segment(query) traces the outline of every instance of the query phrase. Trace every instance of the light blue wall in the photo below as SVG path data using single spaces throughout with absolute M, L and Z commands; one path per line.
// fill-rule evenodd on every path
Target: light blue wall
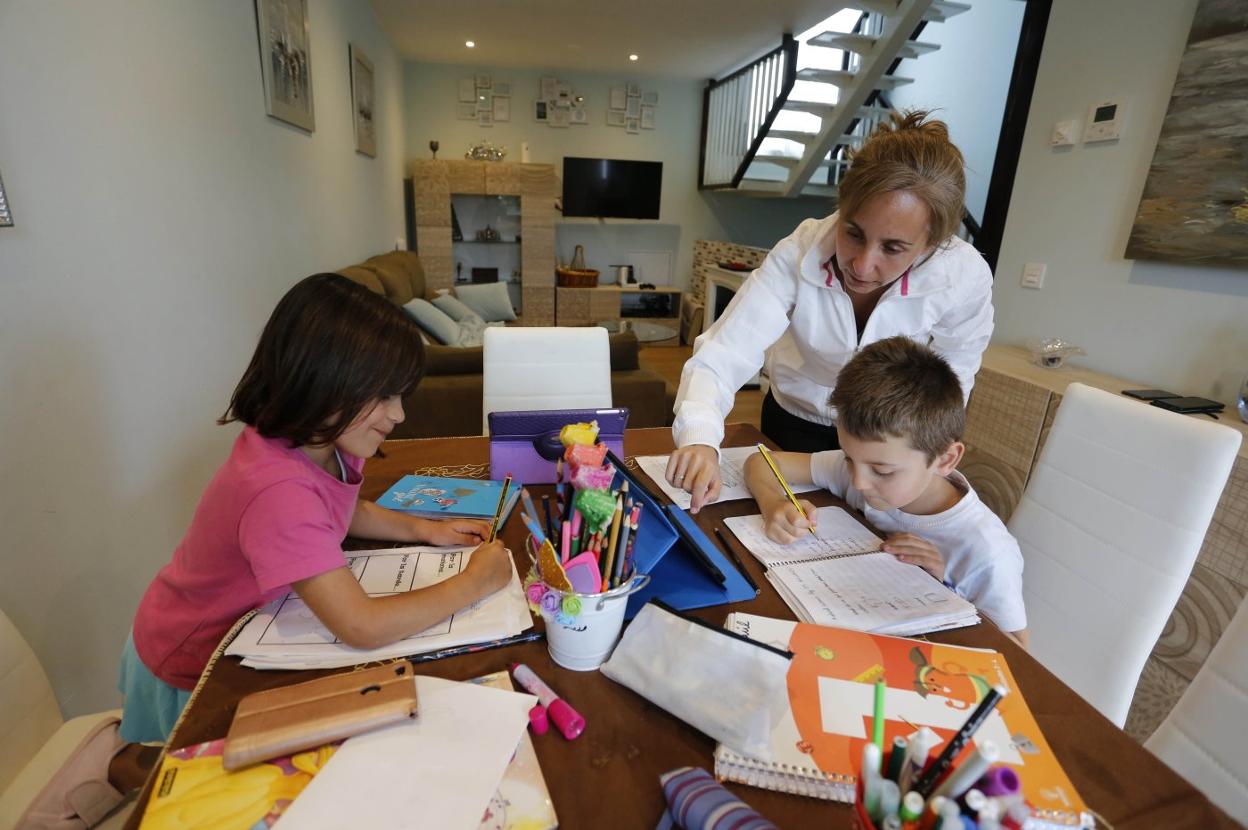
M 698 191 L 697 185 L 703 82 L 682 79 L 558 72 L 465 65 L 410 63 L 405 64 L 406 94 L 405 118 L 409 159 L 430 158 L 429 139 L 440 141 L 439 158 L 460 158 L 472 143 L 485 140 L 508 147 L 508 161 L 521 161 L 521 142 L 529 142 L 531 162 L 554 164 L 560 175 L 564 155 L 660 161 L 664 163 L 662 200 L 659 221 L 572 219 L 561 221 L 556 234 L 557 256 L 566 263 L 577 244 L 584 245 L 587 266 L 605 271 L 610 264 L 630 263 L 630 251 L 670 251 L 674 285 L 686 286 L 691 267 L 693 242 L 700 238 L 727 240 L 768 247 L 791 231 L 802 218 L 827 213 L 823 200 L 773 200 Z M 493 79 L 511 82 L 512 121 L 488 127 L 456 119 L 457 82 L 476 73 L 489 73 Z M 610 88 L 631 81 L 660 94 L 656 128 L 633 135 L 605 123 Z M 542 76 L 552 75 L 570 83 L 575 93 L 587 97 L 588 125 L 553 128 L 536 121 L 532 112 Z

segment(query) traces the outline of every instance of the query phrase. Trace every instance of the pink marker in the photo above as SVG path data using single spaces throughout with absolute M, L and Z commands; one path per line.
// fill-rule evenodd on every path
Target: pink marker
M 546 709 L 549 717 L 567 740 L 573 740 L 583 732 L 586 725 L 585 719 L 565 701 L 560 698 L 529 668 L 525 664 L 517 663 L 512 665 L 512 672 L 517 683 L 528 692 L 538 696 L 540 702 Z
M 547 712 L 545 708 L 540 702 L 533 706 L 529 712 L 530 727 L 536 735 L 542 735 L 546 733 L 549 725 Z
M 564 522 L 562 525 L 561 536 L 561 561 L 564 565 L 569 561 L 571 549 L 571 522 Z

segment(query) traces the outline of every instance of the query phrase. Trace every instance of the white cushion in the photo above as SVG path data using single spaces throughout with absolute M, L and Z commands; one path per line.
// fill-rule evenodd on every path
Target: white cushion
M 432 299 L 432 304 L 457 322 L 463 322 L 467 317 L 480 318 L 478 314 L 456 297 L 449 294 L 439 294 Z
M 459 325 L 446 314 L 428 301 L 421 298 L 414 298 L 404 305 L 404 309 L 413 317 L 421 329 L 443 345 L 454 345 L 459 336 Z
M 507 283 L 498 282 L 473 285 L 462 285 L 455 288 L 456 295 L 461 302 L 469 307 L 487 322 L 516 320 L 516 315 L 511 303 Z

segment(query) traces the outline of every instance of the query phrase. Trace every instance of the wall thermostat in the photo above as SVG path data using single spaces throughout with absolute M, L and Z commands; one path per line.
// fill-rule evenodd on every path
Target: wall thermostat
M 1123 115 L 1123 102 L 1119 100 L 1109 100 L 1093 104 L 1089 109 L 1086 128 L 1084 134 L 1084 143 L 1112 140 L 1120 138 Z

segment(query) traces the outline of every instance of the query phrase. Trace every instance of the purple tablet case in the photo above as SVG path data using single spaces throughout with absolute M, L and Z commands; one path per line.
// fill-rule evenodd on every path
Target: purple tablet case
M 599 440 L 618 456 L 623 456 L 623 438 L 629 413 L 627 408 L 577 409 L 491 412 L 487 415 L 490 437 L 490 477 L 500 479 L 509 474 L 528 485 L 556 483 L 556 461 L 564 452 L 559 437 L 560 429 L 569 424 L 597 421 L 599 426 Z

